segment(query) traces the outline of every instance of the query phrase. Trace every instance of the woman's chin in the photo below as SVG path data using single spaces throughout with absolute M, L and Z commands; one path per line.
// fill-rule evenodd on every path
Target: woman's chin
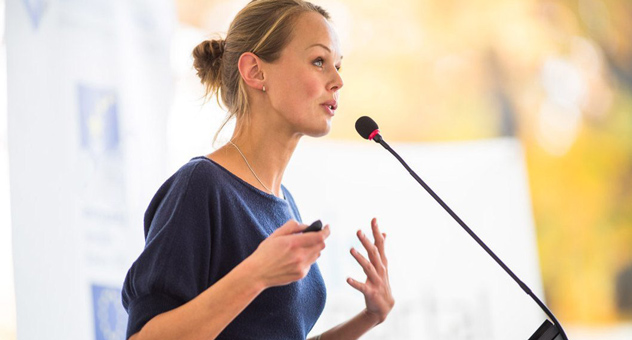
M 311 137 L 321 137 L 325 136 L 330 133 L 331 127 L 331 121 L 329 118 L 324 126 L 319 126 L 319 127 L 312 130 L 305 134 Z

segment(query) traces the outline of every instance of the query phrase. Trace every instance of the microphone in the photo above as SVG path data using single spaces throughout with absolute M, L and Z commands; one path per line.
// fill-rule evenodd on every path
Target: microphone
M 378 143 L 382 140 L 382 136 L 378 133 L 380 132 L 377 124 L 374 120 L 367 116 L 362 116 L 356 121 L 355 126 L 356 130 L 364 139 L 373 140 Z
M 569 340 L 561 325 L 553 314 L 545 304 L 532 292 L 530 288 L 519 279 L 495 254 L 452 210 L 406 163 L 386 142 L 381 135 L 377 124 L 374 120 L 367 116 L 362 116 L 356 121 L 355 126 L 357 132 L 365 139 L 374 141 L 380 144 L 398 159 L 400 162 L 412 176 L 454 219 L 505 271 L 521 288 L 527 294 L 536 302 L 549 318 L 553 321 L 554 325 L 547 319 L 544 322 L 528 340 Z

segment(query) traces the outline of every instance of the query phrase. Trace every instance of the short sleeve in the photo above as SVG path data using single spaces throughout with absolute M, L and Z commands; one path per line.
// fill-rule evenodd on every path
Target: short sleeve
M 211 184 L 208 176 L 204 176 L 201 162 L 186 164 L 162 185 L 152 200 L 145 214 L 145 248 L 129 270 L 125 279 L 122 292 L 123 304 L 129 315 L 127 333 L 127 338 L 141 330 L 144 325 L 155 316 L 183 305 L 207 289 L 210 269 L 211 239 L 210 199 L 209 188 Z

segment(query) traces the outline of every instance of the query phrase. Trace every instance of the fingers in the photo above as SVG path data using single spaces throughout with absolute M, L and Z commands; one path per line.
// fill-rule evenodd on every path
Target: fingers
M 328 238 L 330 234 L 330 230 L 329 225 L 325 225 L 325 227 L 321 231 L 298 234 L 295 237 L 299 246 L 305 247 L 309 247 L 317 245 L 324 242 Z
M 275 237 L 285 235 L 290 235 L 301 231 L 306 227 L 295 220 L 291 219 L 282 226 L 275 230 L 270 236 L 271 237 Z
M 378 249 L 380 256 L 381 261 L 386 267 L 387 263 L 387 260 L 385 254 L 385 240 L 386 234 L 380 232 L 376 218 L 373 218 L 371 222 L 372 229 L 373 235 L 375 241 L 375 245 Z
M 378 249 L 369 239 L 362 231 L 357 231 L 357 235 L 362 244 L 366 250 L 370 262 L 377 272 L 381 274 L 384 270 L 384 268 L 381 261 L 381 257 Z
M 380 279 L 373 264 L 368 261 L 365 257 L 352 247 L 350 251 L 352 256 L 353 256 L 363 269 L 368 279 L 374 282 L 379 282 Z
M 275 237 L 296 234 L 300 233 L 305 230 L 308 226 L 300 223 L 295 220 L 291 219 L 283 225 L 274 231 L 270 236 Z M 312 232 L 303 234 L 306 235 L 319 235 L 317 234 L 324 235 L 325 240 L 329 236 L 330 232 L 327 224 L 322 230 L 318 232 Z M 308 236 L 306 239 L 310 239 Z
M 366 290 L 366 285 L 351 278 L 347 278 L 347 283 L 357 290 L 364 294 L 365 294 Z

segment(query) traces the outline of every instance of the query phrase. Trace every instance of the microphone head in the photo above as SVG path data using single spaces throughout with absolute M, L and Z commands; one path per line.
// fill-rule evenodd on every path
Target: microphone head
M 355 122 L 355 127 L 358 133 L 365 139 L 371 140 L 375 135 L 379 134 L 379 129 L 377 124 L 374 120 L 367 116 L 362 116 Z

